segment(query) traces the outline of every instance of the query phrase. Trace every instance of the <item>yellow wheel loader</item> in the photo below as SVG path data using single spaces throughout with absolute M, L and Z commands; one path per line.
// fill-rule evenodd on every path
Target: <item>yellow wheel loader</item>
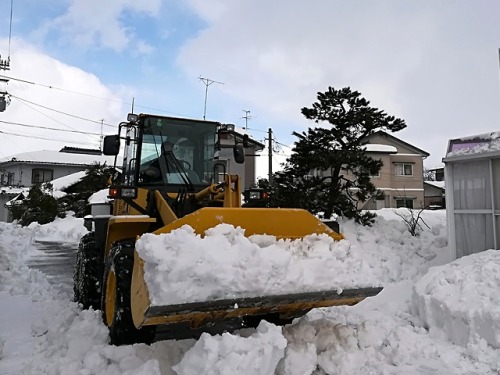
M 135 249 L 135 243 L 145 233 L 168 233 L 187 224 L 203 237 L 206 230 L 219 224 L 226 223 L 243 228 L 246 236 L 265 234 L 288 239 L 300 239 L 309 234 L 324 233 L 339 241 L 343 237 L 305 210 L 292 209 L 241 207 L 240 176 L 227 173 L 228 162 L 216 157 L 222 150 L 229 151 L 230 163 L 243 163 L 251 139 L 234 131 L 234 127 L 215 122 L 142 114 L 129 114 L 127 121 L 120 124 L 118 134 L 104 137 L 104 155 L 118 155 L 123 143 L 123 165 L 119 178 L 111 184 L 109 197 L 114 199 L 109 211 L 87 218 L 89 231 L 80 242 L 74 275 L 75 300 L 87 308 L 101 309 L 104 322 L 109 329 L 112 344 L 150 343 L 155 338 L 183 338 L 199 336 L 203 332 L 217 333 L 226 330 L 255 326 L 263 319 L 278 324 L 285 324 L 315 308 L 339 305 L 353 305 L 368 297 L 376 295 L 382 288 L 350 289 L 340 293 L 336 290 L 218 300 L 157 306 L 152 304 L 144 276 L 144 262 Z

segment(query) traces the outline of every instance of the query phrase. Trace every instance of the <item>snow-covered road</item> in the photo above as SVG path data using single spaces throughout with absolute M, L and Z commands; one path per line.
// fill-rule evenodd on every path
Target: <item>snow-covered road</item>
M 366 266 L 363 271 L 377 277 L 385 288 L 380 294 L 352 307 L 339 307 L 314 310 L 306 316 L 283 328 L 264 322 L 255 330 L 212 336 L 205 333 L 199 340 L 161 341 L 153 344 L 116 347 L 108 345 L 107 330 L 96 311 L 82 311 L 66 290 L 51 285 L 41 271 L 27 266 L 37 252 L 33 246 L 33 240 L 76 242 L 85 231 L 81 221 L 70 217 L 44 226 L 34 224 L 27 228 L 0 222 L 0 375 L 27 374 L 129 374 L 288 374 L 500 374 L 500 313 L 497 294 L 500 274 L 500 258 L 494 250 L 449 263 L 449 253 L 446 242 L 446 223 L 444 212 L 426 212 L 424 218 L 429 225 L 419 238 L 411 237 L 399 217 L 390 210 L 384 210 L 372 228 L 361 227 L 351 222 L 341 222 L 348 252 L 360 256 Z
M 69 294 L 73 292 L 73 274 L 76 255 L 78 244 L 74 242 L 52 241 L 33 241 L 33 246 L 37 251 L 27 260 L 26 264 L 29 268 L 41 271 L 48 279 L 52 285 L 60 287 Z

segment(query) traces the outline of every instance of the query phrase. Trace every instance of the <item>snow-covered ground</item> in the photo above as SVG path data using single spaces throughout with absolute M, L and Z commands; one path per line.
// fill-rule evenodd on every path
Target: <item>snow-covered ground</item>
M 26 262 L 34 254 L 33 239 L 75 241 L 85 232 L 82 220 L 70 217 L 42 226 L 34 224 L 26 228 L 0 222 L 0 374 L 197 374 L 500 374 L 500 253 L 493 250 L 451 262 L 446 239 L 446 220 L 444 211 L 426 211 L 423 217 L 430 228 L 424 227 L 420 237 L 411 237 L 402 221 L 392 210 L 382 210 L 373 227 L 362 227 L 350 221 L 340 223 L 345 241 L 332 244 L 322 240 L 284 246 L 270 240 L 245 242 L 235 229 L 222 227 L 214 230 L 212 237 L 222 236 L 216 241 L 203 242 L 205 252 L 218 251 L 217 244 L 223 242 L 225 251 L 238 251 L 235 243 L 245 243 L 247 269 L 255 272 L 254 257 L 258 250 L 254 245 L 275 252 L 277 264 L 290 264 L 290 253 L 298 248 L 316 255 L 305 269 L 289 268 L 289 273 L 298 272 L 297 280 L 309 280 L 317 273 L 323 290 L 328 284 L 320 277 L 327 271 L 317 259 L 328 261 L 340 274 L 332 277 L 332 289 L 360 281 L 380 284 L 385 288 L 380 294 L 351 307 L 345 306 L 314 310 L 304 317 L 283 328 L 264 322 L 255 330 L 212 336 L 205 334 L 198 340 L 164 341 L 152 344 L 117 347 L 108 345 L 107 331 L 97 311 L 82 311 L 62 289 L 50 285 L 43 274 L 26 266 Z M 225 280 L 242 280 L 245 267 L 234 267 L 233 258 L 226 259 Z M 194 249 L 204 241 L 181 229 L 175 236 L 190 239 L 190 249 Z M 207 269 L 209 257 L 202 257 L 193 250 L 198 268 Z M 145 240 L 153 253 L 158 252 L 153 240 Z M 183 272 L 194 272 L 183 257 Z M 294 281 L 293 274 L 279 276 Z M 160 241 L 162 247 L 169 238 Z

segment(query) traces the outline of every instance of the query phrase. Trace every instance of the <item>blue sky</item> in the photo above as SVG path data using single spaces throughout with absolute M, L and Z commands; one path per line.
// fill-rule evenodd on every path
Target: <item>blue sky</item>
M 119 0 L 107 1 L 85 0 L 14 0 L 11 47 L 11 69 L 6 75 L 36 83 L 32 85 L 11 80 L 6 89 L 12 96 L 12 103 L 0 116 L 3 121 L 100 133 L 102 119 L 104 133 L 112 133 L 116 124 L 125 118 L 134 97 L 137 112 L 149 112 L 202 119 L 205 87 L 197 77 L 201 76 L 225 83 L 211 85 L 208 92 L 207 119 L 244 125 L 243 110 L 250 110 L 249 128 L 256 139 L 263 140 L 270 127 L 280 143 L 290 145 L 296 139 L 290 134 L 314 125 L 303 118 L 299 110 L 314 103 L 317 92 L 328 88 L 349 86 L 358 91 L 376 107 L 406 120 L 408 128 L 394 135 L 430 153 L 425 165 L 438 165 L 445 152 L 448 139 L 500 130 L 500 81 L 498 51 L 500 44 L 500 2 L 488 0 L 425 0 L 417 2 L 408 0 L 309 1 L 217 0 L 164 1 L 160 0 Z M 0 122 L 1 157 L 32 150 L 60 149 L 67 141 L 85 147 L 98 145 L 99 137 L 18 127 Z M 0 53 L 4 59 L 8 54 L 10 0 L 3 0 L 0 4 Z M 93 120 L 85 121 L 46 108 Z M 289 154 L 289 149 L 283 148 L 281 154 Z

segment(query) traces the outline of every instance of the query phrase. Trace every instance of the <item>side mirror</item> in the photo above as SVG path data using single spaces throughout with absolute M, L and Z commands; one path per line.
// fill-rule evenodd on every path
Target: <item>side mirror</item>
M 109 135 L 104 137 L 103 152 L 104 155 L 118 155 L 120 148 L 120 139 L 119 135 Z
M 243 137 L 243 146 L 244 148 L 248 148 L 249 146 L 249 136 L 248 134 L 244 134 Z
M 245 154 L 243 146 L 239 145 L 235 145 L 233 149 L 233 153 L 234 157 L 236 163 L 241 164 L 243 164 L 245 160 Z

